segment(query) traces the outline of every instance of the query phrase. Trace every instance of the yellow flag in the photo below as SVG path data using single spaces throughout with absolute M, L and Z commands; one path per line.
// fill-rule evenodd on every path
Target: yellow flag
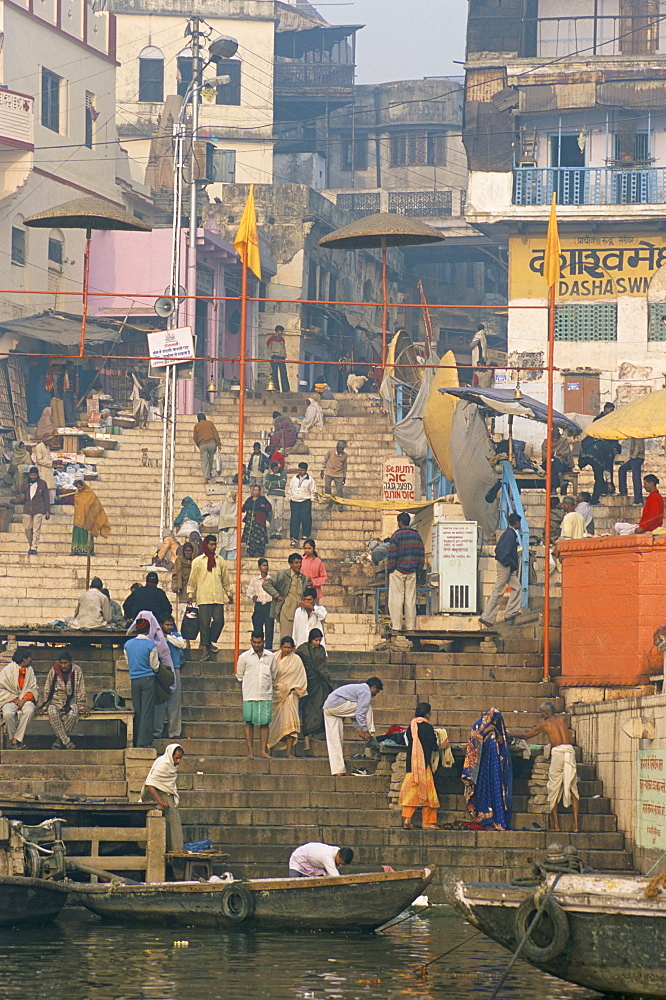
M 556 195 L 554 191 L 552 200 L 546 242 L 543 275 L 547 282 L 550 288 L 558 282 L 560 274 L 560 255 L 561 251 L 556 211 Z
M 253 184 L 250 188 L 237 234 L 233 243 L 243 262 L 261 281 L 261 264 L 254 197 Z

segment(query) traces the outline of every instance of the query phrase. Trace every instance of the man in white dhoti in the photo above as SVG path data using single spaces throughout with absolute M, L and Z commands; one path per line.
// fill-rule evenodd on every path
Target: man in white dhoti
M 572 736 L 567 724 L 565 715 L 556 715 L 554 704 L 546 700 L 540 707 L 542 721 L 532 728 L 523 738 L 527 740 L 539 734 L 547 735 L 551 745 L 551 755 L 547 787 L 549 804 L 554 830 L 559 831 L 558 803 L 561 798 L 565 807 L 572 806 L 573 816 L 573 832 L 579 832 L 579 797 L 575 751 L 572 741 Z
M 343 749 L 343 719 L 354 717 L 362 738 L 368 741 L 375 732 L 371 701 L 383 688 L 382 680 L 373 676 L 364 683 L 344 685 L 332 691 L 324 703 L 323 710 L 327 745 L 331 774 L 339 777 L 346 773 Z

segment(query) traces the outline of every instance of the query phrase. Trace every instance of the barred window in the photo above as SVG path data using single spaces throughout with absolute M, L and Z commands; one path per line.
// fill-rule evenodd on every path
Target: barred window
M 648 341 L 666 341 L 666 302 L 651 302 L 649 305 Z
M 616 303 L 597 302 L 598 303 L 580 303 L 563 305 L 557 308 L 555 318 L 555 339 L 561 341 L 578 342 L 617 341 L 617 308 Z

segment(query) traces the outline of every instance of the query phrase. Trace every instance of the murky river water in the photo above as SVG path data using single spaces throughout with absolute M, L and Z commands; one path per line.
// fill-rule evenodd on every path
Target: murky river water
M 395 997 L 416 1000 L 488 998 L 507 965 L 510 955 L 480 934 L 448 957 L 431 965 L 425 978 L 418 976 L 419 967 L 475 933 L 446 907 L 437 907 L 377 935 L 216 933 L 212 931 L 132 928 L 100 923 L 97 918 L 66 914 L 44 929 L 0 932 L 0 997 L 12 1000 L 230 1000 L 382 1000 Z M 598 1000 L 599 995 L 562 983 L 518 962 L 500 995 L 500 1000 Z M 176 939 L 190 941 L 187 948 L 173 947 Z

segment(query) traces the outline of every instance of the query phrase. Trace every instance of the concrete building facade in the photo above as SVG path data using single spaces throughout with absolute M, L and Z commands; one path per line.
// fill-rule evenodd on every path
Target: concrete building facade
M 112 14 L 96 11 L 88 0 L 52 0 L 36 7 L 27 0 L 1 0 L 0 5 L 0 30 L 5 38 L 0 53 L 0 148 L 1 154 L 0 287 L 16 291 L 0 295 L 0 320 L 28 316 L 50 308 L 73 312 L 80 311 L 80 299 L 62 293 L 80 291 L 83 271 L 84 233 L 74 230 L 27 229 L 23 224 L 26 217 L 77 197 L 93 195 L 142 215 L 151 212 L 143 190 L 131 183 L 124 153 L 119 149 L 115 127 L 115 96 L 116 52 L 115 19 Z M 30 290 L 51 293 L 37 295 Z
M 552 195 L 556 194 L 562 251 L 560 278 L 557 289 L 556 364 L 561 369 L 597 368 L 600 372 L 601 401 L 623 402 L 661 386 L 666 351 L 665 296 L 653 281 L 666 260 L 663 213 L 666 145 L 666 63 L 659 5 L 583 2 L 573 10 L 561 0 L 471 0 L 468 24 L 464 136 L 470 172 L 466 209 L 466 220 L 504 243 L 508 251 L 509 306 L 508 337 L 510 363 L 532 369 L 544 364 L 547 335 L 547 313 L 532 307 L 546 304 L 547 290 L 542 274 L 546 226 Z M 525 373 L 524 378 L 541 381 L 539 372 Z

